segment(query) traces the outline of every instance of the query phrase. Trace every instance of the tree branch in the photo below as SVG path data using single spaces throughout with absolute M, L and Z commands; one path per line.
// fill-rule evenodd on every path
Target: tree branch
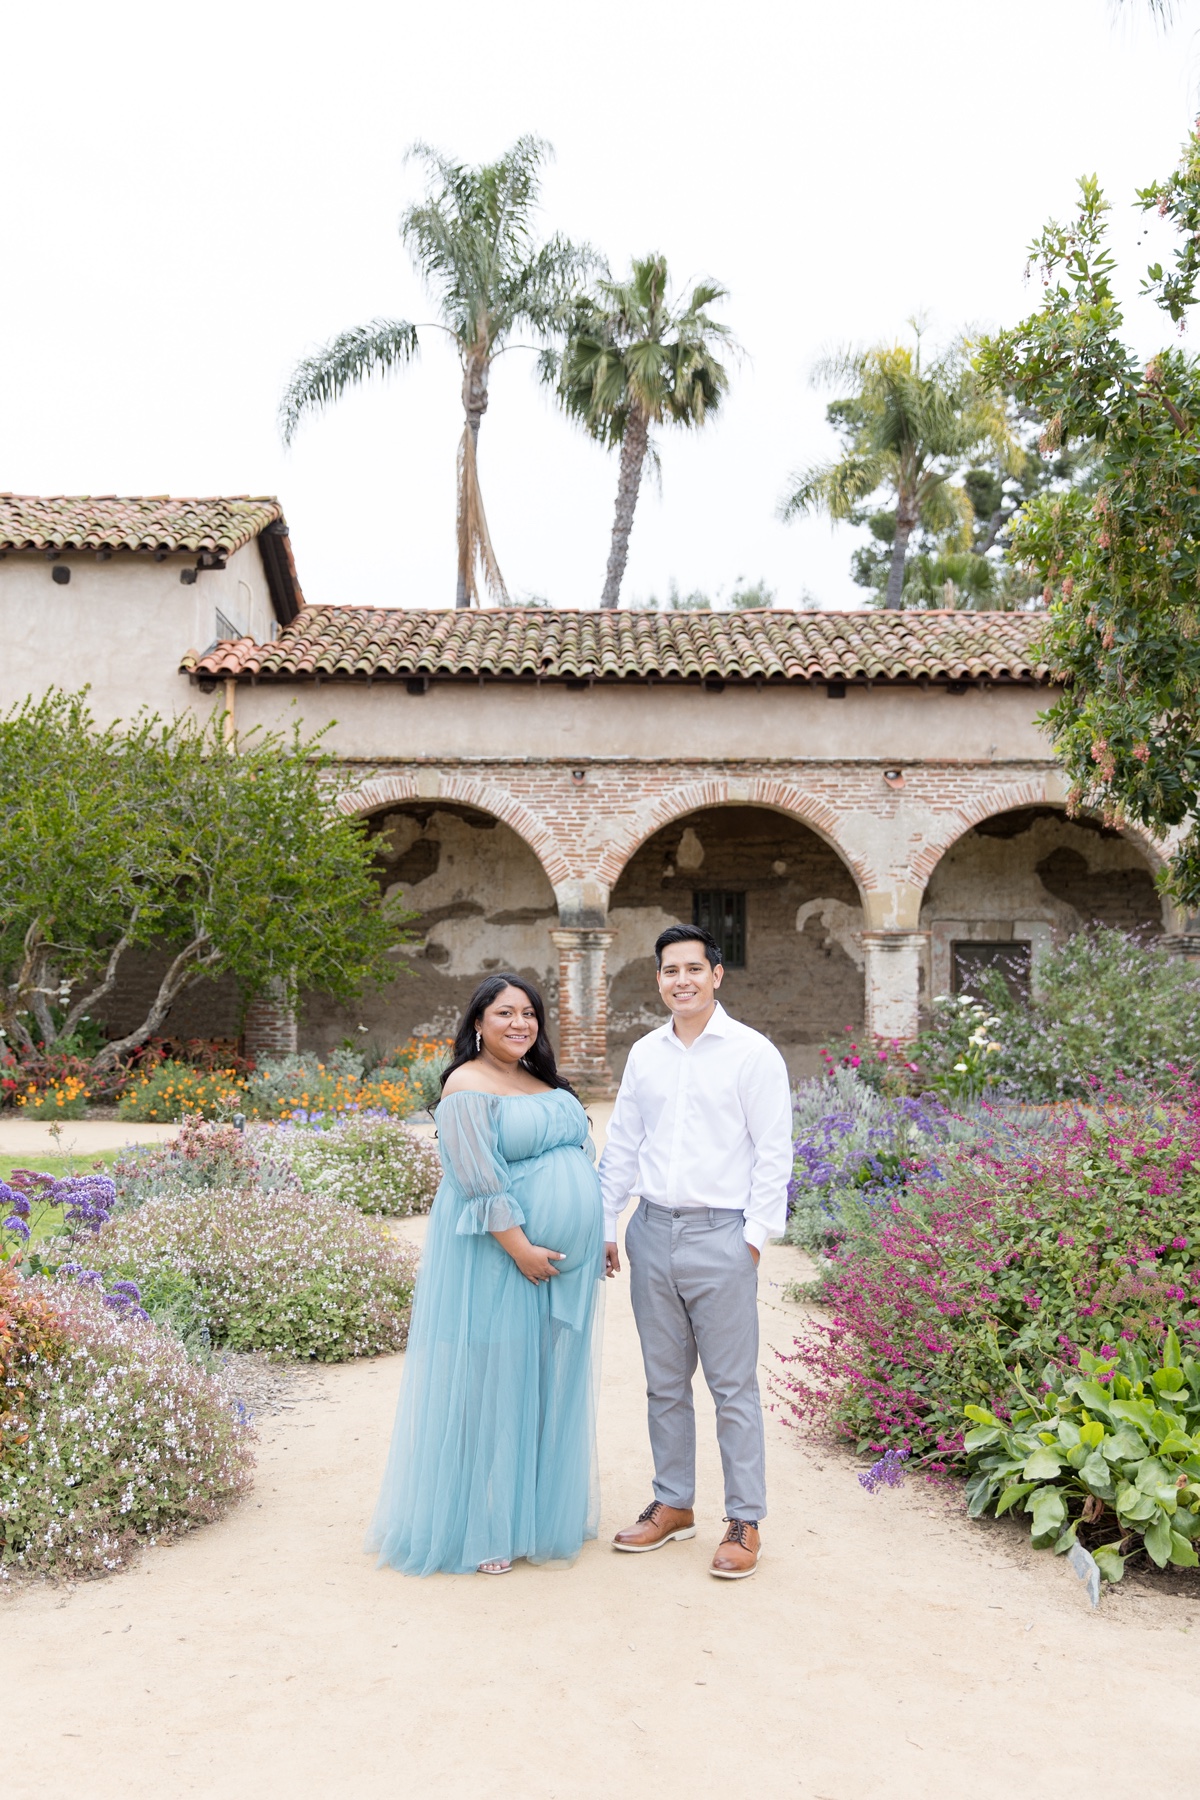
M 221 950 L 212 945 L 207 933 L 201 933 L 179 952 L 164 974 L 154 1001 L 141 1025 L 121 1039 L 110 1041 L 98 1055 L 93 1065 L 94 1072 L 100 1073 L 114 1065 L 122 1056 L 139 1047 L 160 1028 L 180 992 L 206 969 L 221 959 Z

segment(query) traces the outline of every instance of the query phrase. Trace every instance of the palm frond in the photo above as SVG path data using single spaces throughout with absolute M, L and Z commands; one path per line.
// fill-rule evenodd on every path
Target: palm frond
M 366 325 L 343 332 L 310 357 L 304 358 L 297 366 L 280 403 L 279 420 L 284 443 L 290 444 L 304 414 L 322 407 L 341 396 L 351 386 L 377 372 L 385 373 L 412 360 L 418 352 L 417 327 L 406 321 L 375 319 Z
M 813 512 L 825 511 L 836 520 L 850 519 L 857 509 L 883 482 L 887 473 L 886 459 L 880 456 L 866 457 L 847 456 L 837 461 L 810 465 L 793 473 L 789 480 L 790 491 L 782 498 L 777 509 L 779 518 L 785 522 Z

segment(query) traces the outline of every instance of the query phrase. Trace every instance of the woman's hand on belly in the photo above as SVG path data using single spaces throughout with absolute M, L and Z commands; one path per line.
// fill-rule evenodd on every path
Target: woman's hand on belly
M 562 1261 L 565 1253 L 557 1252 L 531 1243 L 521 1227 L 515 1226 L 505 1230 L 491 1234 L 511 1258 L 524 1276 L 532 1283 L 536 1285 L 558 1274 L 557 1262 Z

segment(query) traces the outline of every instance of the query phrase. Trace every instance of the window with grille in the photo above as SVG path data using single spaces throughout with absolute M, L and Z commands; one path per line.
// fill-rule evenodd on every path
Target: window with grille
M 215 627 L 217 635 L 217 641 L 231 640 L 240 638 L 243 634 L 237 624 L 231 620 L 218 608 L 215 613 Z
M 1011 940 L 995 942 L 961 940 L 952 942 L 951 949 L 954 993 L 980 996 L 986 972 L 995 970 L 1000 973 L 1014 997 L 1028 997 L 1030 983 L 1031 943 L 1027 940 Z
M 744 968 L 746 963 L 746 896 L 744 892 L 717 890 L 702 890 L 693 892 L 693 924 L 706 929 L 721 947 L 723 964 L 727 968 Z

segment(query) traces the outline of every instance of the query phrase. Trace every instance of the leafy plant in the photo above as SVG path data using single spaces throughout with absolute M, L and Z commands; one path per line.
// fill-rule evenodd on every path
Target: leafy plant
M 233 1071 L 197 1068 L 184 1063 L 164 1062 L 143 1077 L 130 1083 L 118 1104 L 118 1117 L 128 1121 L 170 1123 L 189 1116 L 226 1121 L 247 1108 L 248 1082 Z
M 1042 305 L 1023 322 L 983 343 L 978 363 L 984 378 L 1014 389 L 1023 402 L 1047 421 L 1041 447 L 1048 456 L 1071 444 L 1096 447 L 1096 492 L 1046 493 L 1029 503 L 1013 527 L 1012 554 L 1041 580 L 1050 613 L 1045 650 L 1056 673 L 1056 698 L 1045 717 L 1072 781 L 1072 802 L 1092 807 L 1112 822 L 1132 818 L 1171 843 L 1169 865 L 1175 896 L 1189 909 L 1200 901 L 1200 639 L 1193 626 L 1200 570 L 1200 365 L 1194 355 L 1173 345 L 1146 359 L 1121 338 L 1124 323 L 1107 236 L 1108 205 L 1094 176 L 1081 179 L 1078 209 L 1069 224 L 1048 223 L 1029 252 L 1042 277 Z M 1196 304 L 1200 262 L 1200 133 L 1191 131 L 1174 173 L 1138 192 L 1138 208 L 1168 221 L 1177 234 L 1173 258 L 1147 268 L 1141 289 L 1180 327 Z
M 0 1411 L 0 1573 L 100 1574 L 122 1567 L 138 1540 L 153 1542 L 217 1518 L 250 1484 L 250 1427 L 220 1380 L 197 1366 L 174 1334 L 105 1304 L 99 1295 L 78 1283 L 20 1280 L 0 1267 Z
M 789 1186 L 788 1241 L 813 1249 L 824 1248 L 841 1234 L 846 1207 L 855 1203 L 877 1202 L 901 1183 L 919 1158 L 950 1138 L 954 1123 L 944 1107 L 934 1098 L 885 1097 L 861 1081 L 854 1067 L 836 1069 L 830 1076 L 801 1083 L 793 1094 L 794 1170 Z
M 89 1101 L 89 1094 L 85 1082 L 75 1075 L 68 1075 L 45 1086 L 39 1087 L 32 1083 L 14 1095 L 16 1107 L 24 1117 L 42 1120 L 50 1119 L 73 1120 L 84 1117 Z
M 200 1192 L 254 1186 L 268 1191 L 284 1183 L 290 1172 L 274 1153 L 275 1133 L 253 1136 L 229 1124 L 204 1122 L 199 1116 L 188 1116 L 171 1143 L 133 1148 L 117 1160 L 113 1167 L 114 1213 L 135 1210 L 151 1198 L 179 1198 Z
M 1200 1095 L 1193 1089 L 1172 1103 L 1080 1109 L 1028 1132 L 996 1115 L 990 1137 L 944 1148 L 875 1205 L 843 1206 L 841 1236 L 828 1249 L 818 1296 L 825 1316 L 804 1326 L 775 1389 L 793 1419 L 850 1439 L 861 1452 L 903 1449 L 936 1468 L 954 1466 L 962 1459 L 962 1409 L 973 1404 L 1010 1417 L 1023 1400 L 1019 1370 L 1069 1368 L 1088 1344 L 1138 1344 L 1155 1355 L 1170 1327 L 1188 1344 L 1200 1342 Z
M 190 1317 L 203 1323 L 213 1345 L 332 1362 L 404 1347 L 417 1263 L 413 1249 L 388 1237 L 353 1207 L 330 1199 L 317 1204 L 296 1186 L 281 1185 L 269 1192 L 254 1186 L 231 1190 L 202 1188 L 178 1197 L 151 1199 L 137 1210 L 119 1215 L 103 1228 L 91 1256 L 107 1279 L 125 1278 L 136 1282 L 148 1311 L 161 1299 L 176 1306 L 186 1303 Z
M 305 1193 L 314 1199 L 349 1203 L 366 1213 L 406 1216 L 429 1211 L 440 1180 L 441 1170 L 437 1149 L 393 1118 L 350 1114 L 324 1130 L 302 1127 L 275 1126 L 255 1128 L 254 1141 L 291 1171 Z
M 1148 1093 L 1200 1066 L 1200 978 L 1192 964 L 1121 931 L 1099 927 L 1079 933 L 1037 959 L 1032 995 L 1013 994 L 997 970 L 988 975 L 983 1000 L 962 996 L 935 1000 L 932 1022 L 909 1051 L 926 1083 L 954 1100 L 987 1088 L 996 1094 L 1033 1102 L 1092 1097 L 1097 1092 Z
M 1167 1330 L 1161 1362 L 1155 1367 L 1143 1348 L 1126 1345 L 1097 1357 L 1081 1349 L 1077 1369 L 1052 1368 L 1047 1374 L 1045 1395 L 1031 1395 L 1015 1372 L 1021 1398 L 1010 1419 L 971 1404 L 964 1411 L 975 1427 L 967 1433 L 969 1511 L 973 1518 L 993 1510 L 998 1516 L 1019 1506 L 1030 1518 L 1033 1543 L 1063 1553 L 1084 1533 L 1105 1579 L 1118 1581 L 1138 1539 L 1156 1566 L 1196 1567 L 1200 1561 L 1193 1542 L 1200 1534 L 1200 1361 L 1183 1357 L 1177 1333 Z

